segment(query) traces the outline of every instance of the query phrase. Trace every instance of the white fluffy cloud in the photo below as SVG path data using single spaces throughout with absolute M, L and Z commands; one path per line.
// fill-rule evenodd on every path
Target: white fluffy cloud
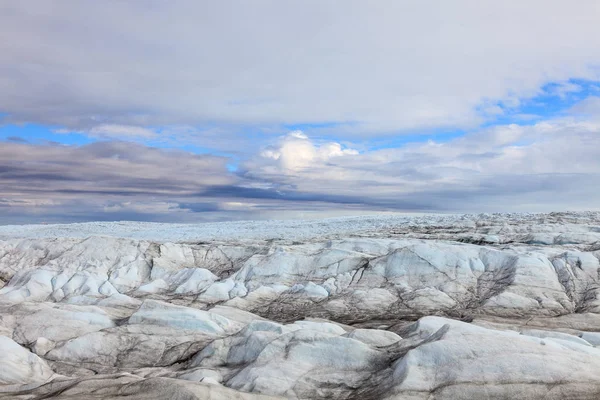
M 358 151 L 354 149 L 348 149 L 342 148 L 341 144 L 334 142 L 329 142 L 318 145 L 314 143 L 301 131 L 293 131 L 283 138 L 277 146 L 268 148 L 262 151 L 259 155 L 263 158 L 277 161 L 281 168 L 286 172 L 292 173 L 307 169 L 327 162 L 334 157 L 353 155 L 357 155 Z

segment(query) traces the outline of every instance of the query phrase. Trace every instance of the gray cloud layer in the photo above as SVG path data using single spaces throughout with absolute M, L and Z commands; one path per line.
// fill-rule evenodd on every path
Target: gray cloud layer
M 61 0 L 50 2 L 2 2 L 0 10 L 0 108 L 11 120 L 49 123 L 102 135 L 114 134 L 122 124 L 141 135 L 151 134 L 136 127 L 177 125 L 236 124 L 264 126 L 325 121 L 345 123 L 337 131 L 361 135 L 444 126 L 474 126 L 489 114 L 497 114 L 496 101 L 503 101 L 506 106 L 517 105 L 520 98 L 536 94 L 543 83 L 576 77 L 599 79 L 600 51 L 600 9 L 596 0 L 571 2 L 541 0 L 496 2 L 471 0 L 419 2 L 383 0 L 378 2 L 317 0 L 297 2 L 272 0 L 244 1 L 137 1 L 108 3 L 89 0 Z
M 59 219 L 71 220 L 116 219 L 120 217 L 154 219 L 179 210 L 179 203 L 173 199 L 188 197 L 202 189 L 215 185 L 231 185 L 237 180 L 226 171 L 226 159 L 212 156 L 201 156 L 181 151 L 163 150 L 126 142 L 100 142 L 81 147 L 54 145 L 35 145 L 5 142 L 0 147 L 0 185 L 2 189 L 0 203 L 0 215 L 6 222 L 29 218 L 36 220 L 52 219 L 52 215 Z M 216 208 L 210 203 L 216 199 L 207 199 L 207 208 Z

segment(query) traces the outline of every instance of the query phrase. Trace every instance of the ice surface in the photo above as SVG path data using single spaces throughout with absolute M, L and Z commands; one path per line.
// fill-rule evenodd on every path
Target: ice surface
M 600 390 L 600 213 L 556 213 L 551 214 L 384 216 L 308 221 L 276 221 L 191 225 L 116 223 L 0 227 L 0 398 L 21 399 L 52 398 L 202 398 L 225 399 L 235 398 L 366 399 L 598 399 Z

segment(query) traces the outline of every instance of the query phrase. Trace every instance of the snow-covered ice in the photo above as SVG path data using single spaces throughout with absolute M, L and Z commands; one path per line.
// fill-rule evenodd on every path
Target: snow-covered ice
M 600 399 L 600 229 L 600 213 L 586 213 L 387 216 L 340 218 L 316 221 L 276 221 L 189 225 L 133 223 L 99 223 L 0 227 L 0 352 L 8 356 L 0 357 L 0 398 L 145 398 L 142 393 L 167 393 L 183 398 L 484 399 Z

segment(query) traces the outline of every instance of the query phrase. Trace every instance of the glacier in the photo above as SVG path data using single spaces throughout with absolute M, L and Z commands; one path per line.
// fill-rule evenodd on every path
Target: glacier
M 124 222 L 104 222 L 61 225 L 0 225 L 0 399 L 271 399 L 600 399 L 600 212 L 573 212 L 542 214 L 391 215 L 299 221 L 252 221 L 204 224 L 167 224 Z

